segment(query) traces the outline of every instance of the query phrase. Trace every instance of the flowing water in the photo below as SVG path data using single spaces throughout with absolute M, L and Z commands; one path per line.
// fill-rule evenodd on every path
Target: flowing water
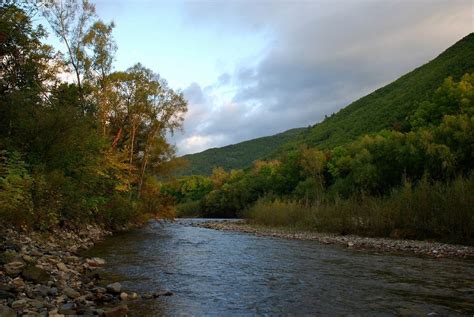
M 111 237 L 88 252 L 87 256 L 99 256 L 107 260 L 106 274 L 120 281 L 125 289 L 142 293 L 159 290 L 173 291 L 173 296 L 129 303 L 133 316 L 186 315 L 298 315 L 350 315 L 354 316 L 389 315 L 425 316 L 474 315 L 474 262 L 454 259 L 436 259 L 353 250 L 341 247 L 322 245 L 314 241 L 300 241 L 266 237 L 260 237 L 234 232 L 224 232 L 196 227 L 189 224 L 203 220 L 184 220 L 177 223 L 164 223 L 153 222 L 145 228 Z

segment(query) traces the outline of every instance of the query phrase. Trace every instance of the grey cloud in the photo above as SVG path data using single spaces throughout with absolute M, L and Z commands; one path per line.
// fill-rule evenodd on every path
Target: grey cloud
M 276 1 L 254 2 L 246 1 L 201 3 L 187 7 L 187 23 L 204 27 L 215 28 L 222 32 L 245 32 L 266 31 L 271 41 L 263 59 L 254 67 L 247 64 L 238 65 L 233 73 L 220 76 L 212 87 L 199 88 L 206 101 L 199 106 L 200 111 L 187 122 L 187 136 L 198 135 L 215 136 L 217 146 L 275 133 L 291 128 L 313 124 L 356 99 L 385 84 L 438 55 L 441 51 L 472 31 L 472 0 L 460 0 L 444 1 L 439 0 L 387 1 L 348 1 L 322 1 L 294 2 Z M 236 94 L 225 104 L 211 98 L 217 86 L 224 83 L 233 85 Z M 198 95 L 196 87 L 189 86 L 189 92 L 193 99 Z

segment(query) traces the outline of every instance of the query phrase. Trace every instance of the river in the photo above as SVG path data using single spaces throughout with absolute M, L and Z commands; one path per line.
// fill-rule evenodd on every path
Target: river
M 437 259 L 354 250 L 337 246 L 323 245 L 313 241 L 300 241 L 266 237 L 260 237 L 234 232 L 225 232 L 191 226 L 193 222 L 203 220 L 182 220 L 175 223 L 152 222 L 149 226 L 111 237 L 88 251 L 88 256 L 99 256 L 107 261 L 105 275 L 121 282 L 125 289 L 142 293 L 158 290 L 168 290 L 174 292 L 173 296 L 147 300 L 139 300 L 129 304 L 132 316 L 187 315 L 326 315 L 379 316 L 408 315 L 433 316 L 474 314 L 474 262 L 455 259 Z

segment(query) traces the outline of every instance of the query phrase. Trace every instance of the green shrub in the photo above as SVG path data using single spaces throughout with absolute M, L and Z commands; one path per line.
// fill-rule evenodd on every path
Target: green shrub
M 459 177 L 449 183 L 443 182 L 429 182 L 426 177 L 415 185 L 406 181 L 403 186 L 395 189 L 387 196 L 377 197 L 364 195 L 360 196 L 352 196 L 346 199 L 337 198 L 331 201 L 327 200 L 313 205 L 303 204 L 293 201 L 271 200 L 261 199 L 244 214 L 254 223 L 271 226 L 282 226 L 342 234 L 356 234 L 372 236 L 391 236 L 397 238 L 433 239 L 442 241 L 472 245 L 474 241 L 474 174 L 467 178 Z
M 199 200 L 195 201 L 190 201 L 176 205 L 176 213 L 178 217 L 189 217 L 187 218 L 194 217 L 199 217 L 202 213 L 202 208 L 201 204 Z

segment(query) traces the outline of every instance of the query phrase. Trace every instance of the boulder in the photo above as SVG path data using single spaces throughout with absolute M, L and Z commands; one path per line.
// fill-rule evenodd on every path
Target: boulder
M 49 281 L 50 277 L 50 275 L 44 270 L 38 267 L 32 265 L 28 265 L 22 272 L 22 276 L 23 276 L 25 280 L 33 282 L 37 284 L 45 284 Z

